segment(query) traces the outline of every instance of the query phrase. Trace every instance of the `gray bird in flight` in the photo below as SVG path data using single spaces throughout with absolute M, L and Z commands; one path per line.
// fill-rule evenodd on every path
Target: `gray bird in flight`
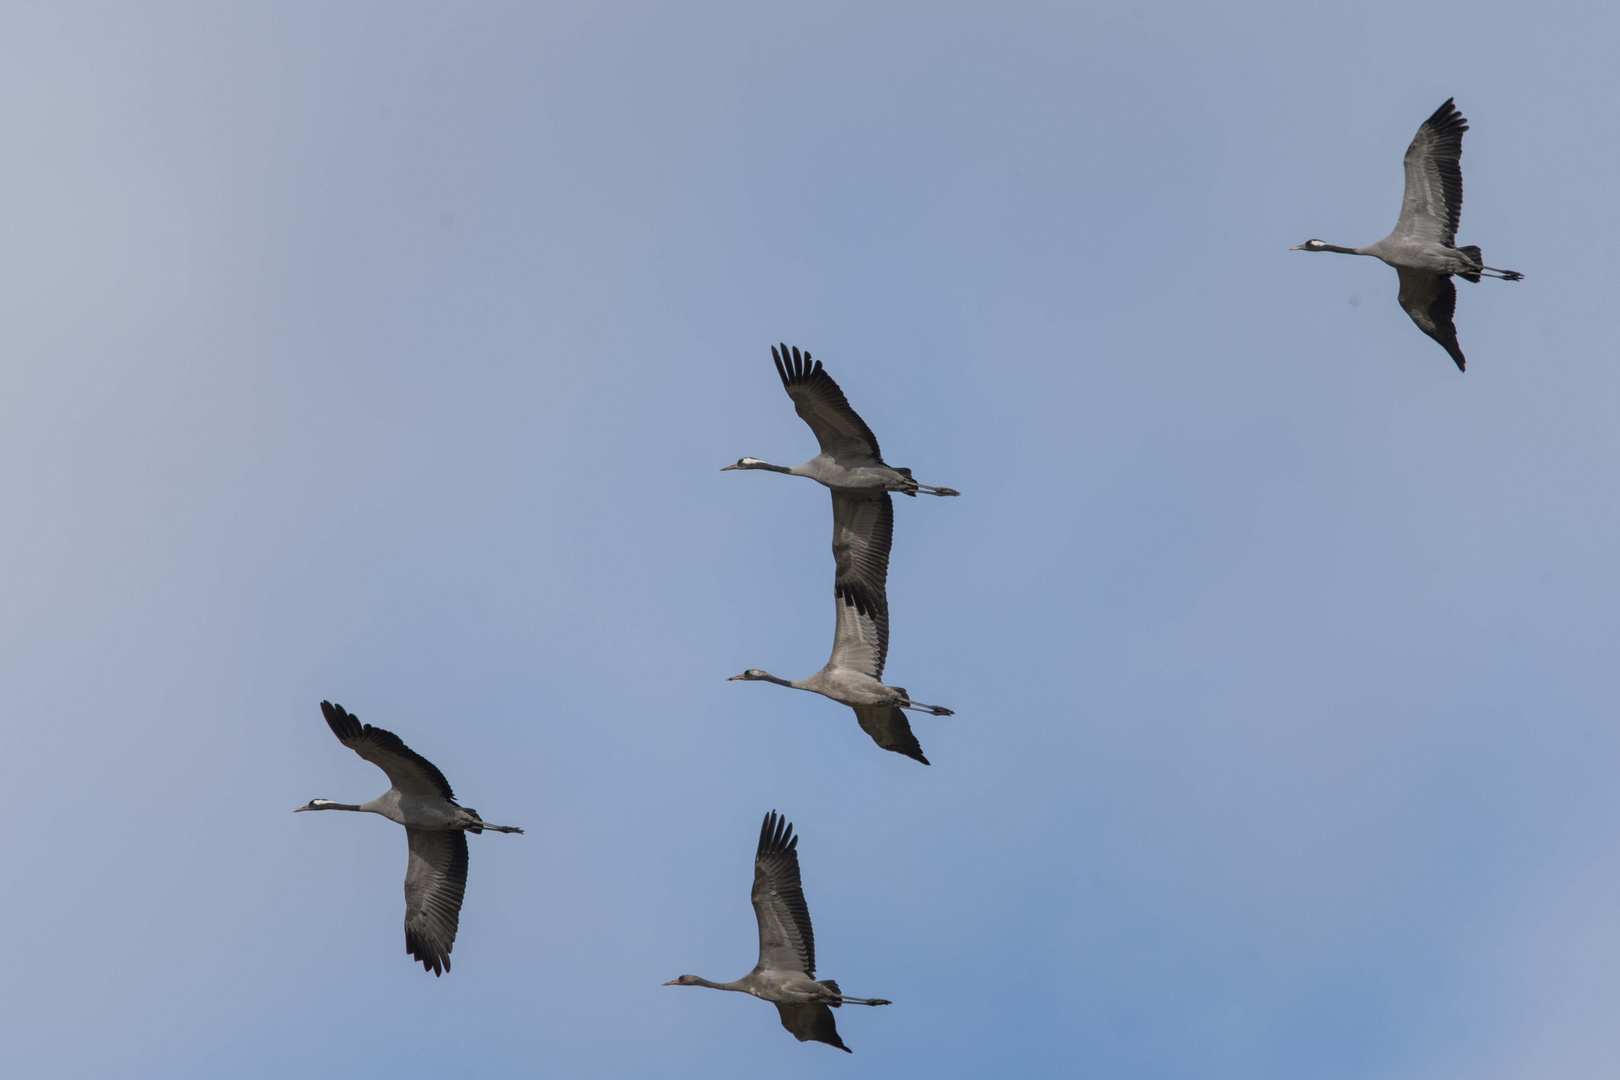
M 406 951 L 437 976 L 451 969 L 450 955 L 457 932 L 468 868 L 467 833 L 489 830 L 505 833 L 523 833 L 522 828 L 486 823 L 475 810 L 457 805 L 451 786 L 437 767 L 407 747 L 394 733 L 359 722 L 358 717 L 325 700 L 320 705 L 327 723 L 341 743 L 384 771 L 392 787 L 381 796 L 362 804 L 344 804 L 317 797 L 295 811 L 338 810 L 375 813 L 406 827 L 409 853 L 404 889 Z
M 776 1005 L 783 1027 L 801 1041 L 819 1041 L 851 1053 L 839 1036 L 831 1010 L 844 1004 L 889 1005 L 887 1000 L 845 996 L 834 980 L 815 980 L 815 942 L 803 892 L 792 825 L 772 811 L 765 816 L 756 850 L 755 875 L 751 896 L 759 931 L 759 958 L 752 972 L 730 983 L 716 983 L 695 975 L 683 975 L 663 985 L 698 986 L 746 993 Z
M 1394 231 L 1373 245 L 1357 248 L 1338 247 L 1314 238 L 1289 250 L 1374 256 L 1397 270 L 1400 283 L 1398 302 L 1417 327 L 1444 347 L 1461 371 L 1467 362 L 1460 347 L 1453 319 L 1456 303 L 1453 274 L 1475 283 L 1488 276 L 1508 281 L 1522 280 L 1522 273 L 1486 267 L 1479 246 L 1454 246 L 1463 198 L 1460 162 L 1463 134 L 1469 127 L 1450 98 L 1422 124 L 1408 148 L 1404 159 L 1405 187 L 1401 210 Z

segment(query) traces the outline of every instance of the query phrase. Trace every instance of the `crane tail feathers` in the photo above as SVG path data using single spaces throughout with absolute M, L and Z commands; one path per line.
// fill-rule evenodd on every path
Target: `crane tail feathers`
M 1479 267 L 1483 268 L 1483 258 L 1481 249 L 1477 246 L 1471 246 L 1458 247 L 1458 250 Z M 1463 272 L 1458 275 L 1473 283 L 1478 283 L 1481 279 L 1479 272 Z

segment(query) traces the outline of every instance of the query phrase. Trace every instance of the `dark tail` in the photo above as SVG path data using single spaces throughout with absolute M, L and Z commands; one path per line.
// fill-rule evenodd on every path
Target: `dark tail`
M 1506 281 L 1517 281 L 1523 279 L 1523 275 L 1517 271 L 1503 270 L 1487 266 L 1483 262 L 1482 250 L 1477 246 L 1470 245 L 1456 249 L 1475 263 L 1478 269 L 1457 274 L 1466 280 L 1477 284 L 1481 280 L 1482 272 L 1488 272 Z
M 822 986 L 841 998 L 843 993 L 835 980 L 822 980 L 818 985 Z M 827 1002 L 833 1008 L 841 1007 L 842 1001 Z
M 1457 249 L 1472 262 L 1483 269 L 1483 258 L 1481 250 L 1478 246 L 1465 246 Z M 1481 279 L 1479 271 L 1465 271 L 1458 275 L 1473 283 L 1478 283 Z

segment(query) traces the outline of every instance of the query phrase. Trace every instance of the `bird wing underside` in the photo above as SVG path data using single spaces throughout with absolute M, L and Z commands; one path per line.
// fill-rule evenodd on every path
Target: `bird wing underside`
M 796 849 L 797 837 L 793 835 L 791 824 L 772 811 L 765 817 L 756 854 L 755 875 L 751 898 L 756 914 L 760 936 L 759 968 L 763 970 L 798 971 L 813 977 L 815 969 L 813 930 L 802 890 Z
M 406 898 L 405 933 L 408 953 L 437 975 L 451 968 L 450 955 L 457 932 L 468 867 L 468 847 L 465 833 L 460 831 L 440 832 L 407 828 L 409 855 L 404 889 Z
M 1459 344 L 1453 320 L 1456 301 L 1456 292 L 1454 283 L 1449 275 L 1433 275 L 1401 269 L 1398 271 L 1400 282 L 1399 303 L 1416 325 L 1425 333 L 1443 346 L 1461 371 L 1465 369 L 1466 361 Z
M 337 705 L 322 701 L 323 713 L 331 729 L 343 744 L 384 771 L 394 787 L 403 795 L 418 796 L 440 796 L 453 801 L 454 795 L 450 785 L 438 768 L 408 747 L 392 732 L 359 722 L 358 718 Z
M 825 1004 L 791 1004 L 777 1003 L 782 1026 L 800 1041 L 815 1041 L 828 1044 L 851 1053 L 838 1035 L 835 1019 L 830 1008 Z
M 888 492 L 862 493 L 833 490 L 832 495 L 834 529 L 832 546 L 836 564 L 835 585 L 836 624 L 834 645 L 829 666 L 862 672 L 880 680 L 882 676 L 888 644 L 888 611 L 886 593 L 886 579 L 893 532 L 893 503 Z
M 1463 191 L 1460 161 L 1463 134 L 1469 126 L 1449 98 L 1418 130 L 1406 153 L 1404 161 L 1405 183 L 1402 207 L 1395 231 L 1406 237 L 1435 242 L 1452 248 L 1460 219 Z
M 776 366 L 785 388 L 794 402 L 796 412 L 813 431 L 823 452 L 838 459 L 867 458 L 881 461 L 879 446 L 871 430 L 849 404 L 839 386 L 824 370 L 820 361 L 812 361 L 810 354 L 784 345 L 772 350 Z
M 926 765 L 930 764 L 925 756 L 911 728 L 903 709 L 897 706 L 852 706 L 860 726 L 879 747 L 909 757 Z

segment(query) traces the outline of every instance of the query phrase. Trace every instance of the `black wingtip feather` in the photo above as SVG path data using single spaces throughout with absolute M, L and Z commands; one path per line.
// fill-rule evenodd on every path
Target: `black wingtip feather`
M 793 834 L 793 825 L 772 809 L 764 818 L 756 854 L 761 855 L 795 850 L 798 837 Z
M 345 710 L 342 706 L 324 700 L 320 703 L 323 715 L 334 735 L 341 740 L 357 737 L 362 734 L 362 726 L 357 717 Z
M 1456 301 L 1456 290 L 1449 277 L 1442 280 L 1440 287 L 1427 312 L 1436 329 L 1431 335 L 1451 356 L 1460 371 L 1466 371 L 1466 360 L 1457 337 L 1454 321 Z
M 434 973 L 437 978 L 452 967 L 448 949 L 442 953 L 423 937 L 407 929 L 406 934 L 406 951 L 413 959 L 422 963 L 425 970 Z
M 823 368 L 819 361 L 812 361 L 812 355 L 807 351 L 802 351 L 796 346 L 790 348 L 785 343 L 772 347 L 772 355 L 784 387 L 806 383 Z
M 1456 108 L 1453 97 L 1447 100 L 1424 122 L 1438 133 L 1447 133 L 1454 132 L 1459 135 L 1469 129 L 1467 121 Z

